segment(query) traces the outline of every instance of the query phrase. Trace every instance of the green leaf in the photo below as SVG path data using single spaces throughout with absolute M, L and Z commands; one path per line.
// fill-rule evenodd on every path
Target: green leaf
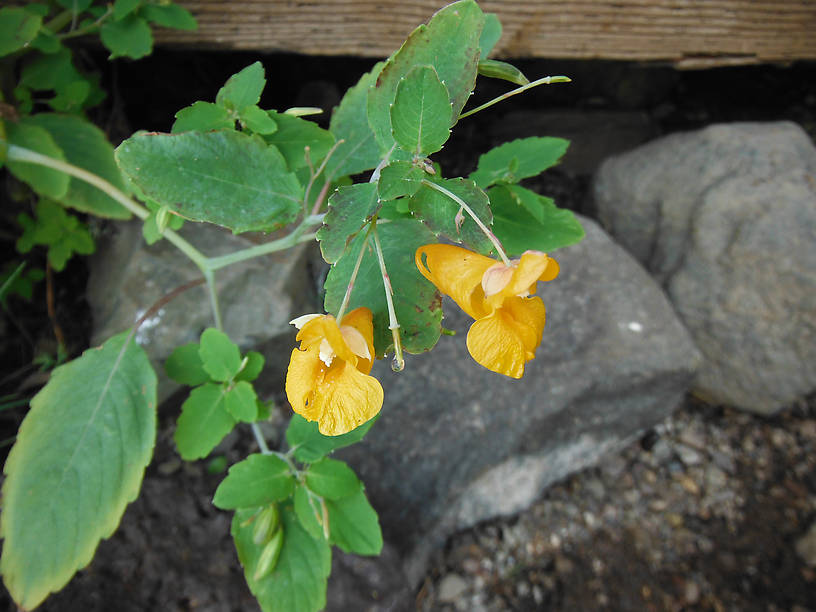
M 368 92 L 375 82 L 383 63 L 378 63 L 371 71 L 363 75 L 357 84 L 347 90 L 338 107 L 334 108 L 329 129 L 337 141 L 342 141 L 336 148 L 326 167 L 326 175 L 331 178 L 359 173 L 376 167 L 381 159 L 373 132 L 368 122 L 367 113 L 367 104 Z
M 235 121 L 230 111 L 213 103 L 198 101 L 193 104 L 178 111 L 175 115 L 176 119 L 171 129 L 173 134 L 189 131 L 206 131 L 222 129 L 234 129 Z
M 73 65 L 71 51 L 63 47 L 55 53 L 40 56 L 35 58 L 24 66 L 20 75 L 20 86 L 36 90 L 57 90 L 72 82 L 79 80 L 83 78 Z
M 36 37 L 42 24 L 42 17 L 31 13 L 21 8 L 11 7 L 0 8 L 0 57 L 7 55 L 24 47 Z
M 53 268 L 57 271 L 62 271 L 73 253 L 88 255 L 95 251 L 95 244 L 87 227 L 77 218 L 69 214 L 57 203 L 47 199 L 42 199 L 36 206 L 36 221 L 24 214 L 18 215 L 18 220 L 24 229 L 23 235 L 17 240 L 17 250 L 22 253 L 28 252 L 34 245 L 41 245 L 48 246 L 48 259 Z
M 295 176 L 287 171 L 284 159 L 276 149 L 265 144 L 260 138 L 233 131 L 187 132 L 178 135 L 139 133 L 124 141 L 117 149 L 115 155 L 120 167 L 146 195 L 189 219 L 214 223 L 231 229 L 236 233 L 247 231 L 271 231 L 294 220 L 301 208 L 303 189 Z
M 315 236 L 319 242 L 323 258 L 329 263 L 334 263 L 343 255 L 349 244 L 357 234 L 371 219 L 377 212 L 381 205 L 377 195 L 377 186 L 373 183 L 361 183 L 337 189 L 330 197 L 328 201 L 328 211 L 321 227 Z
M 189 343 L 175 348 L 164 364 L 165 372 L 171 379 L 179 383 L 190 386 L 197 386 L 210 381 L 210 376 L 204 369 L 202 360 L 199 354 L 199 343 Z
M 274 133 L 278 128 L 277 124 L 267 111 L 262 110 L 259 106 L 253 105 L 242 110 L 240 114 L 240 118 L 243 124 L 253 132 L 262 135 L 266 135 Z
M 182 406 L 182 413 L 178 420 L 174 438 L 179 452 L 182 458 L 188 461 L 206 457 L 233 428 L 236 422 L 226 410 L 225 405 L 225 391 L 222 385 L 213 383 L 207 383 L 192 390 L 188 398 Z
M 305 475 L 306 483 L 310 489 L 322 497 L 328 499 L 335 500 L 352 495 L 361 488 L 360 482 L 355 473 L 345 462 L 328 458 L 324 458 L 311 465 Z
M 45 276 L 44 271 L 39 268 L 31 268 L 24 270 L 26 263 L 14 260 L 6 262 L 0 272 L 0 304 L 5 305 L 9 296 L 16 295 L 29 302 L 32 298 L 34 284 L 42 280 Z
M 113 16 L 116 21 L 118 21 L 128 16 L 136 10 L 142 2 L 142 0 L 115 0 L 113 7 Z
M 377 514 L 368 501 L 360 485 L 354 494 L 335 500 L 326 499 L 326 503 L 329 512 L 330 542 L 345 552 L 369 556 L 375 556 L 380 554 L 383 544 L 383 540 Z
M 40 165 L 9 160 L 7 164 L 9 171 L 15 176 L 26 183 L 38 194 L 56 199 L 63 197 L 68 191 L 70 180 L 69 176 L 61 172 Z M 65 161 L 65 156 L 62 150 L 51 135 L 46 130 L 31 123 L 29 116 L 18 123 L 6 122 L 7 135 L 9 144 L 29 149 L 55 159 Z
M 397 53 L 386 63 L 369 93 L 367 106 L 369 122 L 382 151 L 388 151 L 393 143 L 390 106 L 394 102 L 400 81 L 414 66 L 425 65 L 434 67 L 439 79 L 447 88 L 452 105 L 450 126 L 454 124 L 465 103 L 472 92 L 475 83 L 480 52 L 479 39 L 484 22 L 484 15 L 474 0 L 461 0 L 443 8 L 434 15 L 427 25 L 422 25 L 413 31 Z
M 35 608 L 50 592 L 60 590 L 76 571 L 90 562 L 100 540 L 109 537 L 117 527 L 127 504 L 137 497 L 145 469 L 151 457 L 156 435 L 156 377 L 143 350 L 124 332 L 108 340 L 102 347 L 88 350 L 80 357 L 54 370 L 48 383 L 34 398 L 4 468 L 2 523 L 0 529 L 4 542 L 0 567 L 6 585 L 17 604 L 26 609 Z
M 120 57 L 128 57 L 132 59 L 139 59 L 150 54 L 152 50 L 153 39 L 150 27 L 145 19 L 132 14 L 119 21 L 107 21 L 100 27 L 100 38 L 103 44 L 110 52 L 109 59 Z
M 418 190 L 421 184 L 421 180 L 425 177 L 425 172 L 413 163 L 406 161 L 398 161 L 390 164 L 382 169 L 379 180 L 377 184 L 379 198 L 383 201 L 388 201 L 405 196 L 411 196 Z
M 486 59 L 489 54 L 501 38 L 502 30 L 502 26 L 498 16 L 494 13 L 487 13 L 484 15 L 485 19 L 484 26 L 481 33 L 479 41 L 480 53 L 480 60 Z
M 257 420 L 258 415 L 257 402 L 257 397 L 252 384 L 246 381 L 239 381 L 227 391 L 225 399 L 225 405 L 226 409 L 236 421 L 240 422 L 251 423 Z
M 502 79 L 518 85 L 525 85 L 529 83 L 529 79 L 516 67 L 508 63 L 496 60 L 484 59 L 479 61 L 478 70 L 479 75 L 494 78 Z
M 41 29 L 34 40 L 31 42 L 31 46 L 45 54 L 57 53 L 62 47 L 59 39 L 51 32 L 45 29 Z
M 399 146 L 417 156 L 426 156 L 440 150 L 449 137 L 452 121 L 450 116 L 451 104 L 447 89 L 439 80 L 434 68 L 430 66 L 415 66 L 398 84 L 395 100 L 390 110 L 393 136 Z
M 488 192 L 494 216 L 493 231 L 502 243 L 508 255 L 519 256 L 526 250 L 550 251 L 579 242 L 584 236 L 584 229 L 571 211 L 559 208 L 549 199 L 517 185 L 492 187 Z
M 144 6 L 140 11 L 140 15 L 149 21 L 160 26 L 181 30 L 193 30 L 197 29 L 197 24 L 196 20 L 190 12 L 185 8 L 176 4 L 155 4 L 151 3 Z
M 429 226 L 435 235 L 440 235 L 459 243 L 476 252 L 487 254 L 493 249 L 492 243 L 468 213 L 463 211 L 457 202 L 445 194 L 423 184 L 409 202 L 410 209 Z M 467 204 L 488 229 L 493 221 L 488 197 L 473 181 L 458 178 L 452 179 L 432 180 L 434 182 L 457 196 Z
M 301 526 L 314 538 L 319 539 L 325 539 L 322 524 L 322 510 L 318 498 L 311 494 L 306 486 L 298 484 L 295 488 L 294 497 L 294 510 Z
M 480 156 L 477 169 L 468 177 L 484 190 L 491 185 L 499 183 L 515 183 L 524 178 L 535 176 L 557 163 L 566 151 L 569 145 L 569 141 L 561 138 L 549 137 L 530 137 L 505 143 Z
M 80 116 L 40 113 L 25 119 L 31 124 L 47 130 L 64 154 L 66 161 L 99 176 L 121 191 L 127 191 L 122 175 L 114 160 L 114 150 L 101 130 Z M 77 178 L 71 177 L 68 191 L 64 196 L 57 198 L 62 204 L 98 216 L 117 219 L 130 219 L 131 213 L 119 203 L 97 188 Z
M 393 221 L 378 226 L 377 230 L 382 244 L 385 263 L 394 292 L 393 301 L 398 321 L 404 350 L 411 353 L 419 353 L 429 350 L 439 338 L 442 313 L 439 294 L 431 283 L 421 276 L 415 265 L 415 251 L 421 246 L 436 242 L 434 234 L 419 221 L 406 219 Z M 389 316 L 378 259 L 370 245 L 365 252 L 348 306 L 348 310 L 361 306 L 369 307 L 373 313 L 374 331 L 374 344 L 377 356 L 381 356 L 391 348 L 393 341 L 389 326 Z M 344 256 L 330 269 L 325 285 L 326 292 L 325 306 L 326 312 L 337 312 L 342 300 L 362 244 L 363 235 L 359 234 Z
M 222 382 L 231 380 L 241 369 L 241 358 L 239 348 L 229 338 L 226 334 L 215 328 L 207 328 L 201 335 L 199 349 L 203 369 L 216 381 Z
M 225 108 L 239 112 L 249 106 L 257 105 L 266 83 L 263 66 L 257 61 L 230 77 L 216 95 L 216 104 Z
M 252 537 L 252 525 L 241 526 L 254 514 L 255 509 L 244 509 L 237 511 L 233 519 L 231 531 L 248 586 L 264 612 L 316 612 L 326 605 L 327 578 L 331 568 L 331 549 L 324 538 L 315 539 L 301 527 L 290 505 L 281 507 L 281 518 L 284 535 L 284 542 L 274 571 L 257 581 L 254 577 L 263 547 L 255 544 Z
M 334 143 L 334 136 L 328 131 L 321 128 L 313 122 L 290 115 L 268 111 L 277 126 L 277 130 L 270 134 L 264 136 L 264 140 L 268 143 L 276 146 L 284 157 L 291 171 L 307 166 L 305 147 L 309 146 L 309 157 L 314 165 L 319 163 L 326 155 Z
M 261 353 L 254 351 L 249 351 L 245 357 L 246 362 L 240 371 L 234 378 L 237 381 L 254 381 L 260 374 L 263 368 L 265 361 L 265 359 Z
M 298 461 L 306 463 L 314 463 L 334 450 L 351 445 L 361 440 L 368 432 L 378 417 L 376 416 L 348 433 L 337 436 L 325 436 L 319 433 L 317 422 L 308 420 L 294 413 L 285 434 L 287 442 L 291 448 L 295 449 L 294 456 Z
M 287 499 L 294 491 L 295 480 L 286 462 L 274 455 L 252 454 L 244 460 L 230 467 L 228 474 L 218 487 L 212 503 L 220 509 L 227 510 L 260 506 Z
M 77 110 L 81 108 L 82 104 L 89 96 L 91 89 L 91 84 L 88 80 L 81 79 L 67 84 L 56 91 L 56 95 L 49 101 L 49 105 L 55 110 L 62 112 L 68 112 Z

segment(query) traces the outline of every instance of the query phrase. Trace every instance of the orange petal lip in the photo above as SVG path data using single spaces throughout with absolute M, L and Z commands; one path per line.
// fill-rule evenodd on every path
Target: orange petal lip
M 415 262 L 421 274 L 442 292 L 450 296 L 475 321 L 468 332 L 467 344 L 470 354 L 478 363 L 491 370 L 517 379 L 523 375 L 526 363 L 533 359 L 543 336 L 546 310 L 540 298 L 530 296 L 535 293 L 537 281 L 550 281 L 557 277 L 559 270 L 557 262 L 546 254 L 538 251 L 525 251 L 519 259 L 506 264 L 453 245 L 433 244 L 420 247 L 415 253 Z
M 286 393 L 293 410 L 308 420 L 317 421 L 320 433 L 333 436 L 344 434 L 374 417 L 382 409 L 383 391 L 379 381 L 368 375 L 372 367 L 374 351 L 372 313 L 368 308 L 359 308 L 347 313 L 339 326 L 333 315 L 305 315 L 294 319 L 292 323 L 301 327 L 296 339 L 302 344 L 292 351 L 285 384 Z

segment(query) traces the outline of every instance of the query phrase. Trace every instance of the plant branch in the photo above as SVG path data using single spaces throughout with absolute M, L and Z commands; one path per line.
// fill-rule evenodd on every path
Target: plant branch
M 375 248 L 383 281 L 388 312 L 389 314 L 389 328 L 392 333 L 395 353 L 392 365 L 392 369 L 397 372 L 401 371 L 404 367 L 404 358 L 401 344 L 400 327 L 395 311 L 393 303 L 393 288 L 386 267 L 382 248 L 376 228 L 376 219 L 372 223 L 372 232 L 374 239 Z
M 362 259 L 368 243 L 368 239 L 375 222 L 373 219 L 364 237 L 356 262 L 349 280 L 348 285 L 336 317 L 339 326 L 349 302 L 352 291 L 358 274 Z
M 571 78 L 564 76 L 548 76 L 536 80 L 518 88 L 505 93 L 490 101 L 466 112 L 459 115 L 459 120 L 479 112 L 489 107 L 510 97 L 521 93 L 539 85 L 546 84 L 571 82 Z
M 485 225 L 466 202 L 450 191 L 442 186 L 423 178 L 422 184 L 432 188 L 447 196 L 456 202 L 474 221 L 491 242 L 505 265 L 511 265 L 510 261 L 500 242 L 493 232 Z
M 118 202 L 137 217 L 143 220 L 149 216 L 150 212 L 103 178 L 76 166 L 9 143 L 7 151 L 8 160 L 27 163 L 32 163 L 52 168 L 84 181 L 96 187 Z M 186 255 L 204 272 L 208 267 L 208 258 L 174 231 L 165 229 L 163 236 Z

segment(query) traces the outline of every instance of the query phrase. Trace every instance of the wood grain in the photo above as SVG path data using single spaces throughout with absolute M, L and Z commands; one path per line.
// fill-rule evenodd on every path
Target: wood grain
M 724 65 L 783 62 L 801 59 L 816 60 L 816 0 L 570 0 L 557 2 L 531 1 L 485 0 L 479 4 L 487 12 L 497 13 L 505 28 L 493 56 L 513 58 L 532 57 L 588 59 L 612 59 L 669 62 L 683 69 Z M 199 21 L 198 32 L 159 31 L 156 36 L 159 43 L 207 48 L 294 52 L 313 55 L 340 55 L 384 57 L 393 52 L 419 23 L 426 21 L 444 2 L 437 0 L 346 1 L 342 0 L 285 1 L 243 0 L 228 2 L 209 0 L 179 0 Z

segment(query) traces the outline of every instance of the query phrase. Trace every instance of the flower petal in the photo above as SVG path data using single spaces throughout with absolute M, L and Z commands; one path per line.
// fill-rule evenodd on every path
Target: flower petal
M 551 280 L 557 276 L 558 270 L 557 263 L 544 253 L 537 251 L 526 251 L 522 255 L 511 280 L 503 290 L 505 296 L 528 295 L 535 293 L 535 285 L 538 280 Z
M 517 335 L 515 326 L 509 316 L 500 308 L 489 315 L 474 322 L 470 328 L 467 337 L 467 346 L 470 353 L 476 362 L 490 370 L 514 378 L 521 378 L 524 372 L 527 351 L 523 340 Z
M 373 342 L 373 331 L 372 312 L 367 307 L 360 307 L 351 311 L 343 317 L 341 327 L 351 327 L 357 330 L 365 340 L 370 357 L 367 359 L 359 353 L 354 352 L 359 356 L 357 365 L 357 369 L 365 374 L 369 373 L 373 364 L 373 357 L 375 353 Z
M 288 400 L 295 412 L 310 420 L 315 420 L 311 403 L 312 394 L 318 380 L 322 379 L 322 366 L 317 345 L 312 345 L 312 349 L 302 350 L 296 348 L 292 351 L 286 377 L 285 388 Z
M 436 286 L 439 290 L 448 295 L 471 317 L 478 318 L 485 314 L 481 282 L 485 271 L 496 263 L 493 259 L 456 246 L 441 244 L 430 244 L 418 248 L 415 255 L 416 265 L 422 275 Z
M 513 297 L 505 299 L 502 309 L 505 321 L 512 326 L 517 336 L 521 341 L 525 349 L 525 356 L 527 361 L 534 359 L 535 351 L 541 342 L 545 321 L 546 310 L 541 298 L 535 297 L 527 298 Z
M 321 384 L 318 384 L 314 391 L 313 401 L 309 411 L 318 422 L 320 434 L 331 436 L 337 436 L 348 432 L 369 420 L 379 413 L 383 402 L 383 389 L 377 379 L 360 372 L 351 364 L 338 361 L 327 373 Z
M 325 316 L 321 314 L 314 313 L 310 314 L 305 314 L 295 318 L 288 323 L 293 325 L 299 330 L 308 322 L 316 318 Z

